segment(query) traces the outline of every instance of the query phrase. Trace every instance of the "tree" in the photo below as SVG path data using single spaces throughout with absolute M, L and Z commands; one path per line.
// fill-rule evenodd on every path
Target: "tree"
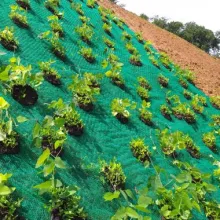
M 173 22 L 169 22 L 167 25 L 166 31 L 167 29 L 168 31 L 173 33 L 179 36 L 180 36 L 180 35 L 184 28 L 184 24 L 181 22 L 175 21 L 171 21 Z
M 149 18 L 146 14 L 142 13 L 141 15 L 140 13 L 140 17 L 146 20 L 149 20 Z
M 154 24 L 160 27 L 161 28 L 166 29 L 168 25 L 168 19 L 164 17 L 161 17 L 161 19 L 158 15 L 152 18 L 151 19 L 153 24 Z

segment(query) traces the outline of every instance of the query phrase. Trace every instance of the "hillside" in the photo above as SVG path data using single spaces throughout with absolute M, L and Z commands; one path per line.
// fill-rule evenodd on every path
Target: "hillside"
M 208 95 L 220 95 L 220 63 L 219 59 L 216 59 L 179 37 L 171 33 L 156 26 L 141 18 L 135 14 L 124 9 L 112 3 L 107 0 L 101 0 L 100 3 L 101 5 L 114 11 L 118 17 L 122 18 L 126 22 L 130 28 L 136 32 L 142 32 L 144 39 L 152 41 L 154 46 L 160 51 L 166 52 L 173 61 L 177 64 L 184 68 L 190 69 L 196 73 L 196 85 L 201 89 Z
M 36 0 L 31 1 L 29 10 L 25 11 L 15 5 L 10 9 L 11 4 L 16 4 L 14 0 L 2 0 L 0 4 L 0 138 L 0 219 L 53 220 L 66 220 L 153 219 L 191 219 L 195 220 L 220 219 L 220 191 L 219 187 L 220 175 L 219 155 L 220 139 L 219 99 L 211 99 L 194 84 L 191 72 L 180 69 L 171 62 L 168 57 L 163 57 L 151 43 L 137 37 L 128 25 L 107 10 L 92 1 L 59 1 L 50 5 L 51 0 L 43 1 Z M 179 42 L 194 52 L 190 56 L 199 53 L 206 64 L 212 58 L 181 40 L 176 40 L 168 33 L 173 38 L 173 42 Z M 13 13 L 23 14 L 22 25 L 16 20 L 11 19 Z M 146 23 L 153 30 L 159 30 L 150 24 Z M 118 217 L 111 218 L 117 212 Z M 121 11 L 125 13 L 123 9 L 113 9 Z

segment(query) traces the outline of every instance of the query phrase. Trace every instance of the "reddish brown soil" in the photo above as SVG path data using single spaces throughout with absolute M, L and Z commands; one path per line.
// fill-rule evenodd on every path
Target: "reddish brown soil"
M 145 40 L 150 40 L 153 44 L 159 51 L 167 53 L 172 60 L 183 68 L 189 69 L 196 73 L 196 86 L 203 90 L 206 94 L 211 96 L 216 95 L 220 95 L 220 60 L 212 57 L 203 51 L 191 44 L 177 36 L 167 31 L 160 28 L 141 18 L 137 15 L 122 8 L 121 8 L 115 4 L 113 4 L 107 0 L 100 0 L 99 3 L 102 6 L 106 8 L 112 9 L 118 17 L 122 18 L 130 28 L 136 32 L 142 32 Z

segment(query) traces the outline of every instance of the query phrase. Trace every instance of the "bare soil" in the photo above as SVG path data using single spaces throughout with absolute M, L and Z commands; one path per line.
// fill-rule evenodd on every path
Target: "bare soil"
M 156 49 L 157 49 L 161 52 L 164 52 L 168 54 L 171 60 L 182 67 L 190 70 L 196 73 L 196 79 L 195 83 L 197 87 L 204 91 L 208 96 L 220 95 L 220 59 L 214 58 L 198 48 L 179 37 L 167 31 L 160 28 L 141 18 L 137 15 L 122 8 L 114 4 L 107 0 L 99 0 L 99 4 L 104 7 L 113 10 L 116 15 L 120 18 L 124 20 L 127 25 L 135 32 L 142 32 L 143 36 L 145 40 L 150 40 Z

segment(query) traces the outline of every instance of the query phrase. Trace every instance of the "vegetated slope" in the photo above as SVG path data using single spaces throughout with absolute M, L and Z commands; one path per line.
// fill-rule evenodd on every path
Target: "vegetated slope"
M 19 49 L 13 53 L 0 46 L 1 51 L 7 52 L 5 56 L 0 56 L 0 63 L 7 65 L 9 59 L 13 56 L 20 57 L 23 65 L 32 65 L 32 73 L 40 72 L 38 65 L 39 61 L 57 60 L 54 66 L 61 76 L 62 86 L 56 87 L 45 81 L 38 88 L 38 101 L 34 106 L 28 107 L 23 106 L 17 102 L 7 93 L 2 90 L 1 94 L 10 104 L 9 111 L 15 119 L 19 116 L 27 117 L 28 121 L 19 124 L 14 128 L 20 136 L 20 153 L 15 155 L 0 155 L 0 165 L 2 173 L 12 173 L 10 184 L 16 188 L 16 195 L 23 199 L 21 213 L 25 218 L 31 220 L 50 219 L 49 213 L 44 207 L 44 203 L 48 203 L 48 198 L 39 195 L 33 187 L 47 179 L 35 167 L 38 156 L 42 153 L 42 149 L 34 146 L 32 135 L 34 125 L 38 122 L 41 123 L 46 115 L 53 116 L 53 111 L 48 109 L 47 104 L 60 98 L 69 103 L 73 102 L 73 93 L 68 90 L 74 75 L 89 72 L 96 74 L 103 73 L 103 78 L 101 82 L 101 93 L 97 96 L 93 111 L 88 112 L 76 107 L 85 125 L 84 133 L 80 137 L 69 136 L 64 146 L 64 151 L 62 158 L 67 164 L 67 170 L 59 170 L 57 177 L 66 185 L 76 185 L 80 187 L 81 203 L 88 215 L 88 219 L 101 220 L 110 219 L 120 205 L 118 200 L 110 203 L 104 202 L 103 195 L 112 189 L 101 178 L 99 161 L 104 159 L 108 162 L 115 157 L 122 165 L 126 178 L 125 189 L 140 189 L 146 186 L 148 180 L 157 173 L 154 166 L 163 168 L 165 173 L 160 175 L 164 185 L 172 183 L 170 175 L 176 175 L 180 174 L 180 169 L 173 164 L 174 158 L 165 155 L 160 147 L 156 129 L 162 130 L 168 128 L 170 132 L 181 131 L 189 135 L 200 149 L 201 156 L 199 160 L 190 156 L 186 149 L 177 151 L 177 159 L 199 168 L 202 173 L 213 174 L 213 170 L 217 168 L 212 162 L 220 160 L 219 154 L 213 153 L 202 141 L 203 134 L 215 129 L 209 125 L 212 121 L 210 116 L 219 113 L 218 109 L 213 108 L 206 95 L 192 84 L 188 83 L 188 90 L 195 95 L 203 96 L 208 99 L 203 114 L 196 114 L 196 120 L 195 124 L 189 124 L 184 120 L 180 120 L 172 115 L 172 120 L 168 120 L 160 113 L 160 106 L 166 102 L 166 92 L 171 91 L 171 95 L 178 95 L 181 101 L 189 105 L 190 101 L 186 100 L 183 95 L 183 89 L 178 82 L 178 77 L 173 74 L 177 71 L 171 63 L 172 71 L 170 71 L 161 64 L 159 55 L 153 47 L 149 45 L 150 49 L 154 52 L 155 58 L 159 63 L 160 70 L 152 64 L 147 53 L 142 44 L 138 42 L 134 33 L 125 25 L 121 25 L 132 37 L 131 41 L 141 55 L 142 67 L 133 66 L 129 61 L 130 55 L 125 47 L 125 43 L 122 39 L 122 29 L 112 22 L 112 33 L 109 37 L 102 28 L 103 24 L 97 8 L 89 8 L 83 1 L 75 1 L 82 4 L 82 9 L 91 20 L 89 22 L 94 30 L 94 34 L 89 45 L 96 56 L 96 61 L 92 63 L 87 62 L 79 53 L 81 46 L 85 45 L 75 31 L 75 27 L 81 23 L 77 12 L 70 7 L 70 2 L 62 0 L 59 10 L 64 11 L 64 18 L 60 20 L 64 30 L 64 37 L 60 41 L 66 49 L 66 57 L 63 62 L 52 53 L 49 43 L 39 38 L 39 34 L 50 29 L 47 20 L 51 13 L 40 1 L 31 1 L 31 10 L 27 13 L 30 29 L 22 29 L 15 25 L 8 16 L 10 10 L 9 5 L 15 2 L 11 0 L 5 0 L 0 2 L 0 27 L 1 31 L 5 26 L 13 26 L 15 30 L 15 35 L 19 42 Z M 125 88 L 121 88 L 113 84 L 109 78 L 105 77 L 105 71 L 102 67 L 102 62 L 112 51 L 106 48 L 102 36 L 110 38 L 115 44 L 114 54 L 118 56 L 120 62 L 124 64 L 121 74 L 125 81 Z M 142 101 L 137 93 L 138 77 L 145 77 L 153 88 L 149 91 L 153 125 L 146 125 L 140 119 L 138 110 L 141 106 Z M 137 109 L 132 111 L 128 124 L 123 124 L 112 115 L 110 107 L 111 103 L 114 98 L 128 99 L 137 103 Z M 129 145 L 131 139 L 140 137 L 145 139 L 151 153 L 151 166 L 146 167 L 132 155 Z M 168 88 L 161 87 L 157 80 L 161 72 L 170 80 Z M 218 188 L 210 196 L 209 200 L 216 200 L 220 203 L 220 192 Z M 160 219 L 160 213 L 155 204 L 151 214 L 152 219 Z M 193 212 L 193 219 L 206 219 L 204 212 Z M 206 180 L 218 186 L 217 178 Z M 219 137 L 215 134 L 218 149 L 220 142 Z
M 184 68 L 190 69 L 196 73 L 196 85 L 201 89 L 208 95 L 220 95 L 220 64 L 219 59 L 214 58 L 181 38 L 167 31 L 160 28 L 141 18 L 135 14 L 124 9 L 114 4 L 107 0 L 102 0 L 104 1 L 100 1 L 100 4 L 107 8 L 111 9 L 115 12 L 117 16 L 123 19 L 128 25 L 132 29 L 136 32 L 142 32 L 144 39 L 152 41 L 153 45 L 161 52 L 166 52 L 173 61 L 177 64 Z

